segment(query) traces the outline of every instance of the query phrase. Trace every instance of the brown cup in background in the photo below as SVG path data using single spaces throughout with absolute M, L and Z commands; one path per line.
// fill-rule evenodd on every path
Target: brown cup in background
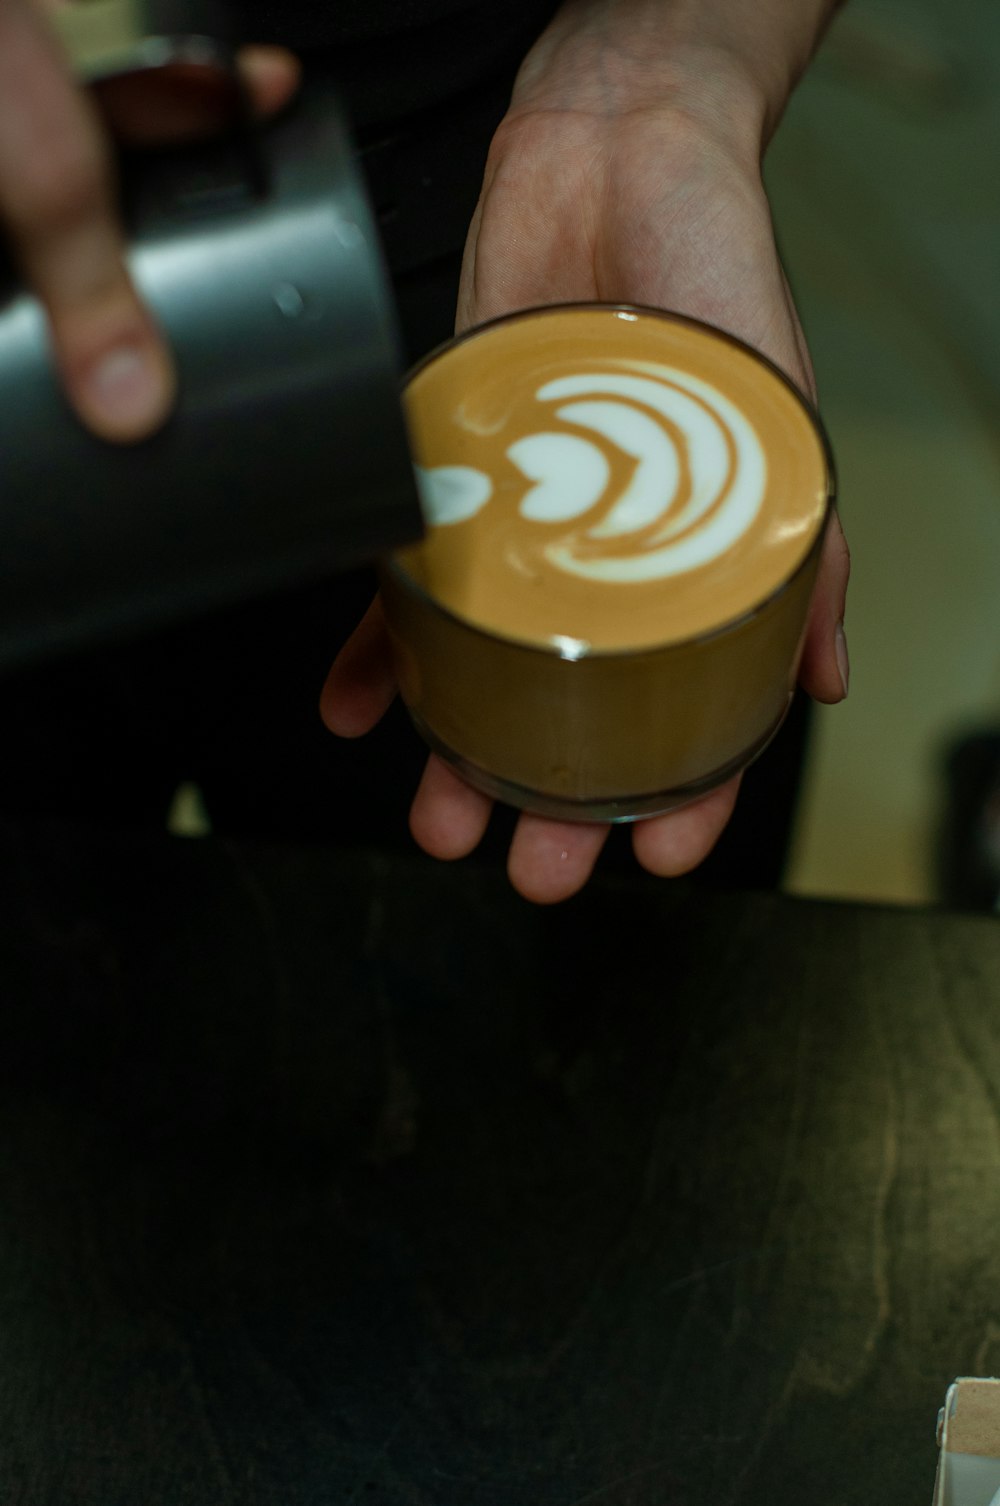
M 381 582 L 401 692 L 419 732 L 469 783 L 517 807 L 562 819 L 627 821 L 668 811 L 730 778 L 760 753 L 782 722 L 793 692 L 809 604 L 833 497 L 833 464 L 817 415 L 783 374 L 743 344 L 693 320 L 623 306 L 580 305 L 528 311 L 474 330 L 430 355 L 407 379 L 407 418 L 428 514 L 427 538 L 382 562 Z

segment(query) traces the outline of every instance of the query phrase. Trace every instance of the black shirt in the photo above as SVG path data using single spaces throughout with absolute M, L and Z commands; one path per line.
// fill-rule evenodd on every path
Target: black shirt
M 557 8 L 558 0 L 360 0 L 240 0 L 247 40 L 281 43 L 302 54 L 308 68 L 321 68 L 337 76 L 356 127 L 363 131 L 402 120 L 412 114 L 439 105 L 502 78 L 508 92 L 517 68 Z

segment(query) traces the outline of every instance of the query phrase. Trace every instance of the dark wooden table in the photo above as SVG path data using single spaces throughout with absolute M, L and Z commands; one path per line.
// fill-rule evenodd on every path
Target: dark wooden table
M 12 1506 L 688 1506 L 927 1505 L 933 1488 L 935 1416 L 950 1378 L 1000 1365 L 1000 925 L 990 919 L 819 905 L 614 879 L 555 911 L 527 907 L 495 872 L 407 860 L 27 828 L 0 837 L 0 1502 Z

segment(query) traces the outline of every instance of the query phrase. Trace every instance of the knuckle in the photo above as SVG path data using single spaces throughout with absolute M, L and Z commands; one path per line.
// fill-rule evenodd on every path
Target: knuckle
M 106 209 L 110 212 L 110 193 L 107 175 L 100 161 L 74 140 L 62 140 L 48 146 L 27 169 L 21 182 L 16 216 L 21 233 L 33 240 L 39 237 L 57 237 L 101 216 Z

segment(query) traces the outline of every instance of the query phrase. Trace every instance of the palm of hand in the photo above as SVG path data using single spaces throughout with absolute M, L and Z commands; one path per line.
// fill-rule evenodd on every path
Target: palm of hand
M 758 174 L 696 131 L 658 112 L 637 112 L 610 122 L 600 116 L 566 111 L 528 115 L 506 121 L 495 140 L 466 249 L 456 325 L 461 329 L 520 308 L 557 302 L 602 300 L 668 308 L 704 319 L 742 337 L 784 368 L 805 391 L 812 393 L 811 366 L 774 242 L 769 209 Z M 562 899 L 586 883 L 608 832 L 603 826 L 559 823 L 523 814 L 512 842 L 508 867 L 512 882 L 525 896 L 542 902 Z M 350 735 L 373 725 L 393 692 L 383 625 L 377 603 L 336 664 L 324 693 L 323 714 L 333 730 Z M 683 873 L 704 859 L 729 819 L 738 791 L 738 778 L 685 808 L 633 827 L 635 856 L 652 872 L 663 875 Z M 418 842 L 436 857 L 458 857 L 475 848 L 489 818 L 490 803 L 432 755 L 412 808 L 411 827 Z M 842 693 L 832 634 L 842 615 L 847 572 L 846 549 L 838 526 L 830 531 L 801 668 L 803 683 L 819 699 L 837 700 Z

